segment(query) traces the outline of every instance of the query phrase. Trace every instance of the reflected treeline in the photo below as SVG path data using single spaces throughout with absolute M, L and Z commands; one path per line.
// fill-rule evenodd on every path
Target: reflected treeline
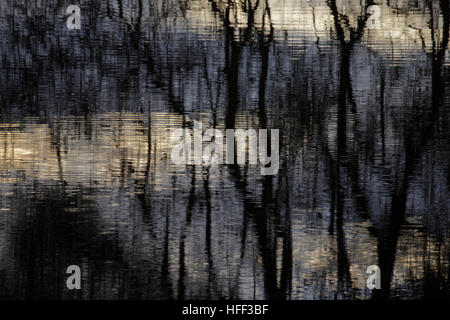
M 66 30 L 66 1 L 6 1 L 0 3 L 0 31 L 4 44 L 0 49 L 0 189 L 0 294 L 2 298 L 153 299 L 345 299 L 448 298 L 450 274 L 449 209 L 449 44 L 450 14 L 448 1 L 346 1 L 206 0 L 202 1 L 140 0 L 81 1 L 82 30 Z M 259 168 L 251 165 L 174 165 L 170 160 L 172 128 L 192 128 L 194 119 L 212 128 L 280 128 L 280 169 L 276 176 L 261 176 Z M 69 291 L 65 285 L 67 265 L 78 264 L 83 272 L 82 291 Z M 375 264 L 381 268 L 381 290 L 366 289 L 367 266 Z M 375 4 L 380 6 L 381 29 L 368 29 L 368 7 Z

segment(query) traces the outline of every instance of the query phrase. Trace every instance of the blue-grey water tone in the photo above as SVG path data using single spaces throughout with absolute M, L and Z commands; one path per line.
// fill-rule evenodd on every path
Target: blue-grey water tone
M 449 42 L 450 14 L 449 0 L 316 0 L 109 0 L 103 1 L 1 0 L 0 13 L 0 299 L 397 299 L 450 298 L 450 55 Z M 261 175 L 258 165 L 175 165 L 171 160 L 171 130 L 191 126 L 200 120 L 206 128 L 280 129 L 280 166 L 277 175 Z M 69 290 L 66 285 L 68 265 L 79 265 L 82 273 L 81 290 Z M 81 7 L 81 30 L 68 30 L 66 8 L 73 3 Z M 377 264 L 381 271 L 381 289 L 368 290 L 366 268 Z M 380 26 L 374 28 L 369 5 L 378 5 Z

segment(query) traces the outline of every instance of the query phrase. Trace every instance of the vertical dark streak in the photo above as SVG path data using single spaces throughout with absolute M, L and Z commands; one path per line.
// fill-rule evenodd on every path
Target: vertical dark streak
M 185 242 L 188 230 L 190 226 L 192 219 L 192 211 L 196 200 L 195 193 L 195 165 L 192 168 L 192 176 L 191 180 L 190 191 L 186 213 L 185 224 L 180 238 L 179 251 L 180 249 L 179 256 L 179 268 L 178 291 L 178 300 L 184 300 L 186 292 L 185 281 L 186 272 L 185 253 Z

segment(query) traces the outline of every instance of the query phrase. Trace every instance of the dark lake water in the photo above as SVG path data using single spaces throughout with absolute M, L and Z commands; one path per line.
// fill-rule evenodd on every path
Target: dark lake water
M 450 298 L 450 58 L 449 39 L 450 13 L 448 0 L 378 1 L 379 26 L 368 8 L 372 1 L 244 0 L 190 0 L 26 1 L 1 0 L 0 11 L 0 297 L 4 299 L 44 298 L 49 299 L 405 299 Z M 171 130 L 192 126 L 195 120 L 210 128 L 280 129 L 279 170 L 275 175 L 260 175 L 260 168 L 252 164 L 212 165 L 175 165 L 171 160 Z M 81 7 L 81 30 L 68 30 L 66 8 L 73 3 Z M 66 288 L 68 265 L 79 265 L 82 274 L 81 291 Z M 366 268 L 377 264 L 381 271 L 381 290 L 368 290 Z

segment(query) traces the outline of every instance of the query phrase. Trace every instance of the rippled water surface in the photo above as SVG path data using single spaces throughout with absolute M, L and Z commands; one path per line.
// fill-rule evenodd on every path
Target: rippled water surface
M 450 11 L 448 0 L 399 1 L 215 0 L 135 0 L 81 1 L 81 30 L 68 30 L 66 25 L 68 1 L 4 1 L 0 3 L 0 297 L 6 299 L 40 298 L 61 299 L 297 299 L 448 298 L 450 294 L 450 126 L 450 56 L 449 41 Z M 191 128 L 196 120 L 205 128 L 280 129 L 279 170 L 276 175 L 260 175 L 260 167 L 251 164 L 215 165 L 175 165 L 171 159 L 171 132 L 178 128 Z M 82 290 L 68 290 L 66 268 L 77 264 L 82 270 Z M 378 265 L 381 270 L 381 290 L 366 289 L 367 266 Z M 376 4 L 380 7 L 380 29 L 371 28 L 367 6 Z

